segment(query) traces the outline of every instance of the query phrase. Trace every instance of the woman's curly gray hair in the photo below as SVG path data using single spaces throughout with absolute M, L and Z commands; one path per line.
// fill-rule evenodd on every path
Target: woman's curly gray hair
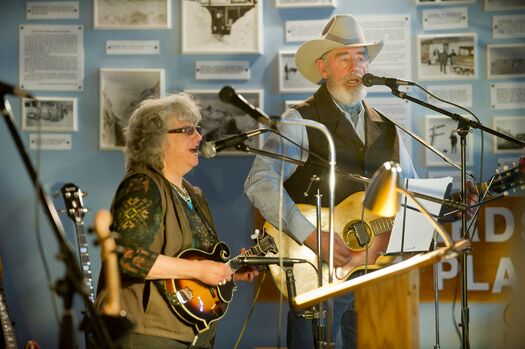
M 163 143 L 167 133 L 169 125 L 168 121 L 174 118 L 180 121 L 189 121 L 197 125 L 201 118 L 200 110 L 198 105 L 191 95 L 182 92 L 160 98 L 149 99 L 144 101 L 134 110 L 124 131 L 126 144 L 124 150 L 126 161 L 126 166 L 128 170 L 134 169 L 142 167 L 151 166 L 159 170 L 163 170 Z

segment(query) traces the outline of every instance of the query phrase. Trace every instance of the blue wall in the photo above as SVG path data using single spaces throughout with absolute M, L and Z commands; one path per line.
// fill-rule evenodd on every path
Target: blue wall
M 25 17 L 25 1 L 2 0 L 0 13 L 2 52 L 0 56 L 0 80 L 15 84 L 19 82 L 18 71 L 19 24 L 80 24 L 84 26 L 85 62 L 84 90 L 80 92 L 34 91 L 39 95 L 78 97 L 79 131 L 72 133 L 72 151 L 31 151 L 30 155 L 46 191 L 58 190 L 64 182 L 73 182 L 90 194 L 83 202 L 91 211 L 85 217 L 86 226 L 90 225 L 97 210 L 109 207 L 115 187 L 124 173 L 122 153 L 98 150 L 99 109 L 99 68 L 164 68 L 166 72 L 166 92 L 187 89 L 219 89 L 229 81 L 202 82 L 194 80 L 194 60 L 212 60 L 239 59 L 250 60 L 252 80 L 233 83 L 236 88 L 264 88 L 264 111 L 275 116 L 282 112 L 284 100 L 303 99 L 309 94 L 279 94 L 277 76 L 277 50 L 296 48 L 285 42 L 283 25 L 287 19 L 323 19 L 337 13 L 350 13 L 360 15 L 385 14 L 407 14 L 411 17 L 412 39 L 412 77 L 416 77 L 416 35 L 421 32 L 421 9 L 408 0 L 339 1 L 337 8 L 321 9 L 277 10 L 271 0 L 263 0 L 264 38 L 264 55 L 181 56 L 180 51 L 180 1 L 172 0 L 173 30 L 129 31 L 92 30 L 92 2 L 80 1 L 80 19 L 60 21 L 28 21 Z M 56 258 L 57 240 L 36 202 L 34 191 L 6 126 L 0 127 L 0 204 L 0 251 L 4 264 L 4 286 L 11 317 L 16 323 L 15 331 L 20 345 L 33 337 L 44 348 L 56 348 L 59 329 L 48 281 L 53 283 L 64 275 L 64 266 Z M 249 244 L 252 222 L 252 211 L 243 193 L 243 183 L 254 158 L 241 156 L 206 159 L 188 176 L 190 181 L 202 187 L 206 194 L 221 235 L 234 252 Z M 474 106 L 471 110 L 491 126 L 490 97 L 490 82 L 485 79 L 485 45 L 492 43 L 513 43 L 521 40 L 494 40 L 491 31 L 492 16 L 510 12 L 484 12 L 480 1 L 468 5 L 470 28 L 458 32 L 476 32 L 478 36 L 478 79 L 474 81 L 459 81 L 446 83 L 472 83 Z M 278 304 L 258 303 L 240 348 L 277 345 Z M 217 348 L 232 348 L 240 331 L 254 292 L 253 285 L 242 285 L 239 289 L 234 302 L 225 318 L 221 321 L 217 342 Z M 474 304 L 472 314 L 472 345 L 479 348 L 497 344 L 486 328 L 499 329 L 502 324 L 487 322 L 486 317 L 500 312 L 500 305 Z M 162 54 L 153 56 L 109 56 L 105 54 L 105 40 L 160 40 Z M 434 343 L 433 309 L 424 304 L 421 308 L 420 345 L 428 347 Z M 442 347 L 459 347 L 450 319 L 450 310 L 447 304 L 442 315 Z M 419 135 L 424 135 L 424 109 L 412 106 L 412 128 Z M 486 137 L 485 163 L 489 173 L 496 168 L 496 157 L 491 150 L 491 139 Z M 420 175 L 425 176 L 423 150 L 414 143 L 414 161 Z M 92 268 L 97 276 L 100 269 L 99 249 L 90 245 Z M 75 243 L 74 225 L 64 215 L 63 220 L 69 240 Z M 46 278 L 37 239 L 42 241 L 44 256 L 51 272 L 50 281 Z M 20 126 L 20 100 L 10 97 L 16 120 Z M 524 115 L 522 110 L 503 110 L 497 115 Z M 479 137 L 475 134 L 475 159 L 479 158 Z M 28 150 L 29 132 L 20 132 Z M 62 306 L 60 299 L 56 299 L 56 308 L 60 317 Z M 76 297 L 75 304 L 80 309 L 80 301 Z M 60 198 L 55 200 L 58 206 L 62 206 Z

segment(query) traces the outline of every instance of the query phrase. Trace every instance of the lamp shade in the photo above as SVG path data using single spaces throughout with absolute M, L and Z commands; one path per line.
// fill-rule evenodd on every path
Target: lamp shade
M 374 174 L 371 182 L 366 191 L 366 194 L 364 200 L 363 206 L 377 215 L 385 217 L 390 217 L 395 215 L 398 211 L 400 200 L 400 195 L 397 189 L 401 182 L 401 176 L 402 170 L 399 164 L 391 161 L 382 164 Z

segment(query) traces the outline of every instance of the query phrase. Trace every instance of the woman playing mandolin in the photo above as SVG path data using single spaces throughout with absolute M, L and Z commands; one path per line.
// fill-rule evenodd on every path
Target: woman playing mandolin
M 135 331 L 122 342 L 122 348 L 212 348 L 215 334 L 215 323 L 197 335 L 194 327 L 175 313 L 169 305 L 162 279 L 187 279 L 215 287 L 224 285 L 233 280 L 252 281 L 257 274 L 257 270 L 251 269 L 233 274 L 229 265 L 221 261 L 202 259 L 186 259 L 177 257 L 182 251 L 192 248 L 208 252 L 212 251 L 219 241 L 211 217 L 209 209 L 200 189 L 191 185 L 183 177 L 200 162 L 198 156 L 199 145 L 202 139 L 197 125 L 201 117 L 197 104 L 188 94 L 181 93 L 158 99 L 145 100 L 131 115 L 125 134 L 125 152 L 127 172 L 119 185 L 113 200 L 111 211 L 114 218 L 112 230 L 118 232 L 117 244 L 124 248 L 119 257 L 119 269 L 122 281 L 122 286 L 120 294 L 122 309 L 128 313 L 136 324 Z M 100 309 L 106 296 L 104 278 L 100 276 L 96 306 Z M 191 298 L 192 294 L 185 294 L 186 298 Z

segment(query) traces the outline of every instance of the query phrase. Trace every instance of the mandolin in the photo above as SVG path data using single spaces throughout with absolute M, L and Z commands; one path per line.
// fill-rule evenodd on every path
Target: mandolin
M 235 282 L 232 280 L 223 285 L 217 286 L 208 285 L 197 280 L 189 279 L 165 279 L 160 281 L 164 295 L 172 309 L 178 315 L 180 319 L 193 327 L 199 333 L 209 329 L 210 324 L 218 320 L 224 316 L 233 297 L 236 286 Z M 233 272 L 234 272 L 245 266 L 238 260 L 242 257 L 247 256 L 263 256 L 269 253 L 278 253 L 274 240 L 267 232 L 263 230 L 263 234 L 259 233 L 254 238 L 256 244 L 243 253 L 229 260 L 230 252 L 228 247 L 223 241 L 216 244 L 211 252 L 207 252 L 196 249 L 188 249 L 180 253 L 177 257 L 192 260 L 211 260 L 227 263 Z

